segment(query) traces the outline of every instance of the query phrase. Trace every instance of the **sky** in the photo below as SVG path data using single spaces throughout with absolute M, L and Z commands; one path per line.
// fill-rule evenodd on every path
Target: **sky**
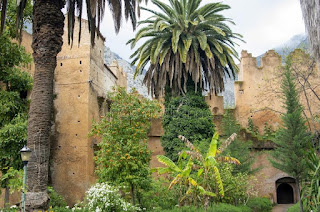
M 233 31 L 242 35 L 245 43 L 238 41 L 239 46 L 235 48 L 240 54 L 241 50 L 246 50 L 254 56 L 260 55 L 271 49 L 276 47 L 286 42 L 295 35 L 300 34 L 305 32 L 305 29 L 300 6 L 299 0 L 220 0 L 224 3 L 229 5 L 232 8 L 221 13 L 226 17 L 230 18 L 235 22 L 234 26 L 229 25 Z M 100 30 L 106 39 L 105 45 L 124 59 L 130 61 L 129 57 L 133 52 L 125 42 L 134 37 L 135 33 L 132 29 L 130 22 L 126 22 L 123 20 L 119 34 L 115 34 L 112 17 L 109 10 L 107 9 Z M 141 11 L 141 15 L 140 20 L 148 18 L 151 14 L 145 11 Z M 153 9 L 157 9 L 149 0 L 147 7 Z M 209 0 L 203 0 L 202 4 L 217 1 Z

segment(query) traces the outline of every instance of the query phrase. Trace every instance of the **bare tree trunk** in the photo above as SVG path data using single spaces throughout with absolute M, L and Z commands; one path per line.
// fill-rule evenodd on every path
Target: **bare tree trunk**
M 51 122 L 53 103 L 53 87 L 54 71 L 56 67 L 56 55 L 60 52 L 63 43 L 62 39 L 64 23 L 64 16 L 61 10 L 64 5 L 64 0 L 36 0 L 33 9 L 33 41 L 32 45 L 33 51 L 33 57 L 35 65 L 34 82 L 29 113 L 28 126 L 28 146 L 32 151 L 32 155 L 28 165 L 27 182 L 28 191 L 26 195 L 26 211 L 41 210 L 47 210 L 49 203 L 49 197 L 47 191 L 50 148 L 50 142 L 49 138 L 50 134 Z
M 300 207 L 300 212 L 303 212 L 303 206 L 301 198 L 301 194 L 300 189 L 299 179 L 297 177 L 296 179 L 296 188 L 298 200 Z

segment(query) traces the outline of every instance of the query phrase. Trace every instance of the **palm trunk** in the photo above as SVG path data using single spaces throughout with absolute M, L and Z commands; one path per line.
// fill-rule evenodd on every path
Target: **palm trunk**
M 26 195 L 26 211 L 41 210 L 45 210 L 48 208 L 49 198 L 47 191 L 50 148 L 50 131 L 52 118 L 53 100 L 53 87 L 54 71 L 56 67 L 56 55 L 60 52 L 63 43 L 62 39 L 64 23 L 64 16 L 61 10 L 64 5 L 64 0 L 36 0 L 33 7 L 33 41 L 32 45 L 33 51 L 33 57 L 35 65 L 34 82 L 29 113 L 28 126 L 28 146 L 32 151 L 32 155 L 28 164 L 27 183 L 28 191 Z
M 299 179 L 297 177 L 296 182 L 296 186 L 297 196 L 300 207 L 300 212 L 303 212 L 303 206 L 301 198 L 301 194 L 300 189 Z

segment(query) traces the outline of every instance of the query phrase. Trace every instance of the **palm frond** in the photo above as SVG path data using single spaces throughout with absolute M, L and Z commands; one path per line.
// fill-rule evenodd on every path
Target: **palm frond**
M 153 0 L 160 12 L 146 8 L 141 8 L 153 14 L 148 20 L 140 23 L 145 25 L 130 42 L 132 49 L 143 37 L 158 42 L 160 39 L 164 45 L 150 45 L 148 49 L 139 49 L 144 55 L 148 53 L 151 57 L 141 57 L 142 54 L 134 54 L 133 59 L 137 64 L 144 64 L 149 61 L 152 64 L 147 71 L 144 81 L 152 95 L 157 96 L 162 95 L 166 85 L 170 87 L 173 94 L 185 94 L 187 88 L 186 84 L 189 78 L 193 80 L 196 92 L 198 85 L 203 92 L 207 87 L 211 93 L 217 93 L 224 90 L 224 79 L 225 75 L 234 76 L 238 69 L 234 61 L 233 57 L 238 58 L 234 48 L 234 40 L 242 37 L 231 31 L 227 24 L 231 20 L 223 17 L 219 12 L 230 7 L 220 3 L 212 3 L 200 7 L 201 0 L 170 0 L 168 5 L 159 0 Z M 135 74 L 142 73 L 141 68 Z

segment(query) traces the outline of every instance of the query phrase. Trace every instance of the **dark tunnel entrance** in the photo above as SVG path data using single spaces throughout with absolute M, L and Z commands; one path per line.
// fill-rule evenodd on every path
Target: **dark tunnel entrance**
M 294 192 L 292 186 L 287 183 L 279 183 L 279 185 L 277 187 L 277 203 L 280 204 L 293 204 L 294 202 Z

